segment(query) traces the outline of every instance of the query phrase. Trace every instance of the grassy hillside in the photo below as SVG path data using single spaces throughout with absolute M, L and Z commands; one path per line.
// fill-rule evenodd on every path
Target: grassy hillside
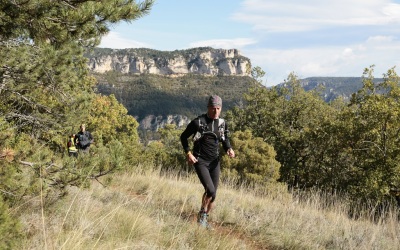
M 207 99 L 211 94 L 217 94 L 222 97 L 224 109 L 227 110 L 235 106 L 240 104 L 243 95 L 249 88 L 257 84 L 255 80 L 249 77 L 237 76 L 228 76 L 210 77 L 198 75 L 188 75 L 181 77 L 174 78 L 157 75 L 143 75 L 123 74 L 115 72 L 109 72 L 105 74 L 94 74 L 100 83 L 97 86 L 99 92 L 106 95 L 114 94 L 119 102 L 123 104 L 128 110 L 129 114 L 136 117 L 140 120 L 149 115 L 170 115 L 178 114 L 193 118 L 205 111 Z
M 12 211 L 19 215 L 25 227 L 27 237 L 17 249 L 240 249 L 398 249 L 400 242 L 400 225 L 396 216 L 389 216 L 384 219 L 375 218 L 375 222 L 363 217 L 356 220 L 346 217 L 347 205 L 343 202 L 337 201 L 330 195 L 325 196 L 319 193 L 314 193 L 302 198 L 288 194 L 283 187 L 271 186 L 264 192 L 233 187 L 228 180 L 224 181 L 220 188 L 215 209 L 210 219 L 214 230 L 206 230 L 198 226 L 195 221 L 195 215 L 198 210 L 202 189 L 194 173 L 190 173 L 186 178 L 175 174 L 163 175 L 155 171 L 144 173 L 135 172 L 120 174 L 107 186 L 103 186 L 96 182 L 88 190 L 71 189 L 68 196 L 51 204 L 42 206 L 40 196 L 27 200 L 25 206 Z

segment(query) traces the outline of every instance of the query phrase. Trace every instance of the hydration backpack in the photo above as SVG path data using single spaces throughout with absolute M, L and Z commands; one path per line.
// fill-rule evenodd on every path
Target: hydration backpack
M 68 148 L 72 146 L 73 144 L 73 139 L 71 138 L 70 137 L 67 143 L 67 146 Z
M 86 131 L 82 134 L 78 134 L 79 145 L 82 147 L 85 147 L 90 145 L 91 141 L 87 132 Z
M 211 134 L 215 136 L 220 141 L 225 141 L 225 120 L 221 118 L 212 121 L 212 130 L 209 130 L 207 124 L 205 115 L 202 115 L 197 118 L 199 123 L 199 128 L 195 135 L 193 137 L 193 141 L 195 142 L 199 140 L 203 137 L 204 134 Z M 218 121 L 217 131 L 213 130 L 215 129 L 214 122 Z

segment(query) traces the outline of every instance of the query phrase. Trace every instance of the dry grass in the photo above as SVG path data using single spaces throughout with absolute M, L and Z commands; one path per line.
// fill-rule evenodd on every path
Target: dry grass
M 26 206 L 21 218 L 26 230 L 26 240 L 21 243 L 20 249 L 205 249 L 400 249 L 400 226 L 397 216 L 393 215 L 374 223 L 365 219 L 353 220 L 347 217 L 345 205 L 338 203 L 327 210 L 316 192 L 301 202 L 287 193 L 283 187 L 274 186 L 271 192 L 262 196 L 257 195 L 245 188 L 235 189 L 227 183 L 222 184 L 219 191 L 214 212 L 210 217 L 215 230 L 204 230 L 196 225 L 195 215 L 199 208 L 202 189 L 196 176 L 191 175 L 187 178 L 180 178 L 176 175 L 162 176 L 157 172 L 148 173 L 127 173 L 118 175 L 107 188 L 95 182 L 89 190 L 71 189 L 68 196 L 41 212 L 40 199 L 32 199 Z

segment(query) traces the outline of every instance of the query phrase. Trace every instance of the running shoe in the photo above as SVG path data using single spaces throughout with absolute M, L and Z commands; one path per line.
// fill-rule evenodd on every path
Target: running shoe
M 200 225 L 201 226 L 205 228 L 208 228 L 209 226 L 207 220 L 208 214 L 205 212 L 200 211 L 198 215 L 198 222 Z

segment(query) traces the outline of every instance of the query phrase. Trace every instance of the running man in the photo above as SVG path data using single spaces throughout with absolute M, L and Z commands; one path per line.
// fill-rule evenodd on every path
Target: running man
M 222 143 L 223 148 L 229 157 L 235 157 L 235 153 L 230 144 L 228 133 L 228 127 L 224 119 L 220 118 L 222 107 L 222 99 L 216 95 L 211 95 L 208 101 L 207 113 L 202 115 L 191 121 L 183 132 L 180 137 L 181 143 L 187 156 L 187 160 L 190 165 L 193 165 L 201 183 L 205 190 L 205 192 L 202 197 L 201 209 L 198 214 L 198 222 L 202 227 L 210 228 L 207 219 L 212 209 L 216 197 L 216 193 L 219 181 L 220 171 L 220 157 L 219 142 Z M 188 138 L 193 136 L 194 145 L 193 147 L 193 151 L 190 151 Z

